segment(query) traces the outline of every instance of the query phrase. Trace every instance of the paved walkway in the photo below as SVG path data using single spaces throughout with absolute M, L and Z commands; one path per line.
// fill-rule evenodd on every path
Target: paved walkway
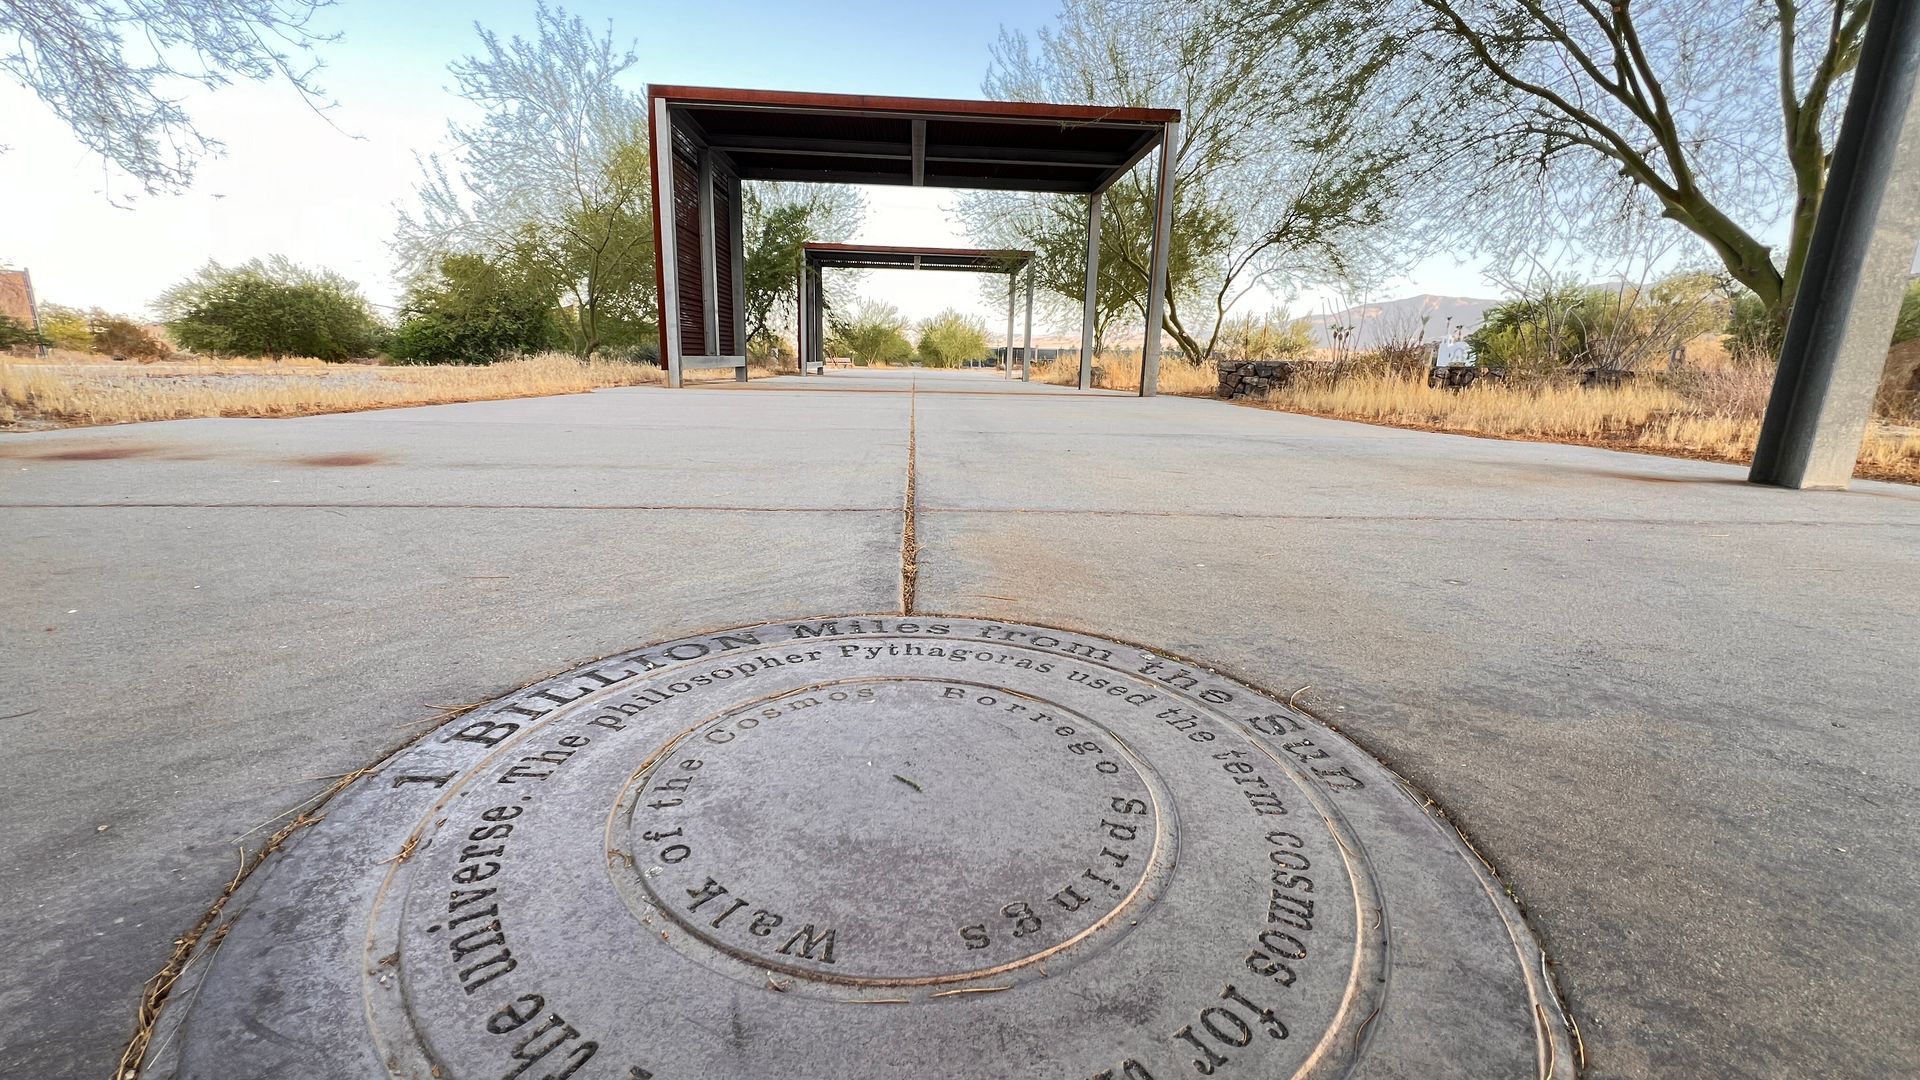
M 899 608 L 902 498 L 914 460 L 919 609 L 1082 627 L 1199 657 L 1301 698 L 1447 806 L 1528 907 L 1584 1032 L 1591 1076 L 1902 1076 L 1919 1046 L 1920 728 L 1911 721 L 1920 653 L 1920 490 L 1865 482 L 1848 494 L 1793 493 L 1744 485 L 1741 469 L 1583 448 L 1476 440 L 1296 417 L 1196 400 L 1079 393 L 967 373 L 842 373 L 675 392 L 649 389 L 284 420 L 186 421 L 0 438 L 0 722 L 11 766 L 1 791 L 0 1076 L 99 1077 L 110 1072 L 144 981 L 233 873 L 242 844 L 334 777 L 382 756 L 440 715 L 585 660 L 649 641 L 763 619 Z

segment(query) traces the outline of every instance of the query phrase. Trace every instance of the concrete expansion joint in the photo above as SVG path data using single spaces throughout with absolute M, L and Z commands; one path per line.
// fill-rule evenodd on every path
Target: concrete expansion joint
M 267 509 L 334 510 L 490 510 L 664 512 L 839 514 L 844 513 L 895 513 L 897 508 L 884 505 L 869 506 L 787 507 L 680 504 L 551 504 L 411 503 L 155 502 L 117 502 L 113 503 L 0 503 L 0 509 Z
M 913 614 L 917 588 L 919 547 L 916 531 L 917 495 L 916 480 L 917 458 L 917 381 L 909 386 L 909 434 L 907 452 L 906 474 L 902 513 L 901 570 L 901 615 Z

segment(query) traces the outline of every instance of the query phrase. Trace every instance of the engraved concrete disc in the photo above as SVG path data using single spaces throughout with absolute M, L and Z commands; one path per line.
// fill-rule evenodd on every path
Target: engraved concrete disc
M 860 616 L 743 628 L 639 649 L 541 683 L 451 721 L 349 787 L 242 886 L 226 926 L 172 992 L 143 1076 L 543 1079 L 915 1077 L 1164 1080 L 1176 1077 L 1572 1077 L 1572 1042 L 1537 948 L 1497 881 L 1394 775 L 1329 729 L 1264 692 L 1165 654 L 1084 634 L 967 619 Z

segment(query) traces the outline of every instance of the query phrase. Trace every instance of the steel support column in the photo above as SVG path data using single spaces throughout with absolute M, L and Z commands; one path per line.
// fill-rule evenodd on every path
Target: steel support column
M 1097 300 L 1103 193 L 1095 192 L 1089 196 L 1087 257 L 1085 279 L 1085 299 L 1078 380 L 1078 387 L 1083 390 L 1091 388 L 1092 365 L 1097 314 Z
M 811 339 L 812 355 L 810 359 L 821 366 L 821 373 L 824 373 L 825 350 L 824 345 L 826 323 L 824 312 L 824 285 L 822 272 L 818 267 L 811 271 L 810 285 L 812 329 Z
M 796 360 L 799 376 L 806 377 L 806 355 L 808 335 L 807 320 L 807 267 L 803 257 L 796 278 L 796 320 L 795 324 L 796 338 Z
M 1161 349 L 1161 335 L 1167 278 L 1170 234 L 1172 225 L 1174 186 L 1173 172 L 1179 143 L 1179 123 L 1168 123 L 1163 130 L 1156 181 L 1156 209 L 1151 248 L 1146 317 L 1146 337 L 1143 345 L 1139 397 L 1156 395 Z
M 1035 267 L 1030 260 L 1026 266 L 1025 277 L 1026 281 L 1024 335 L 1021 362 L 1021 378 L 1023 382 L 1029 382 L 1033 344 L 1033 311 L 1035 291 Z
M 659 226 L 657 239 L 659 264 L 662 268 L 659 284 L 659 312 L 669 387 L 682 387 L 682 351 L 678 318 L 679 310 L 673 168 L 673 128 L 668 102 L 656 99 L 653 121 L 652 159 L 657 178 L 655 208 Z
M 750 352 L 746 336 L 744 224 L 743 185 L 729 160 L 730 189 L 729 194 L 730 219 L 726 227 L 731 256 L 732 278 L 731 296 L 726 299 L 732 305 L 734 336 L 733 346 L 741 356 Z M 736 371 L 736 381 L 745 382 L 750 378 L 747 367 L 743 366 Z
M 1846 489 L 1857 461 L 1920 232 L 1920 3 L 1875 3 L 1862 42 L 1852 89 L 1832 156 L 1825 190 L 1786 331 L 1781 357 L 1748 480 L 1790 488 Z
M 1006 339 L 1006 348 L 1003 360 L 1003 374 L 1008 378 L 1012 378 L 1012 366 L 1014 345 L 1016 286 L 1017 269 L 1007 275 L 1008 293 Z

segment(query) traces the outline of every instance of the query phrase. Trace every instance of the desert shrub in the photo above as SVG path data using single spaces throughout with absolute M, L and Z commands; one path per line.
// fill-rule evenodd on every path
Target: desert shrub
M 1489 309 L 1482 326 L 1467 338 L 1479 364 L 1514 376 L 1542 378 L 1565 372 L 1628 371 L 1665 364 L 1668 357 L 1695 337 L 1727 327 L 1738 302 L 1729 303 L 1721 280 L 1702 273 L 1679 273 L 1649 284 L 1585 285 L 1570 281 L 1549 282 L 1531 293 Z
M 185 349 L 222 356 L 310 356 L 331 362 L 373 355 L 382 343 L 382 329 L 355 284 L 329 271 L 308 269 L 278 256 L 229 268 L 210 262 L 196 274 L 168 289 L 155 303 L 174 338 Z
M 1730 317 L 1723 343 L 1729 354 L 1741 363 L 1771 365 L 1778 359 L 1784 329 L 1758 297 L 1750 293 L 1741 293 L 1732 300 Z
M 114 316 L 95 310 L 89 318 L 92 351 L 118 358 L 148 361 L 166 358 L 172 354 L 172 349 L 165 342 L 148 331 L 145 327 L 124 317 Z
M 832 354 L 848 356 L 857 363 L 867 362 L 900 363 L 910 360 L 915 355 L 915 346 L 906 338 L 907 322 L 893 305 L 875 301 L 864 301 L 843 317 L 836 314 L 826 345 Z
M 504 355 L 538 352 L 563 345 L 565 335 L 556 321 L 556 292 L 544 274 L 527 259 L 464 254 L 442 257 L 434 277 L 415 284 L 408 293 L 400 321 L 387 350 L 395 360 L 406 363 L 489 363 Z
M 1518 376 L 1541 376 L 1567 368 L 1581 348 L 1577 314 L 1586 297 L 1586 288 L 1571 282 L 1549 282 L 1538 290 L 1488 309 L 1479 328 L 1467 338 L 1479 365 Z
M 41 307 L 41 332 L 52 347 L 80 352 L 90 351 L 93 347 L 93 332 L 88 313 L 75 308 L 53 304 L 46 304 Z
M 922 362 L 931 367 L 955 367 L 968 360 L 980 359 L 988 355 L 988 330 L 984 320 L 976 316 L 962 314 L 955 309 L 949 308 L 920 323 L 917 353 Z

